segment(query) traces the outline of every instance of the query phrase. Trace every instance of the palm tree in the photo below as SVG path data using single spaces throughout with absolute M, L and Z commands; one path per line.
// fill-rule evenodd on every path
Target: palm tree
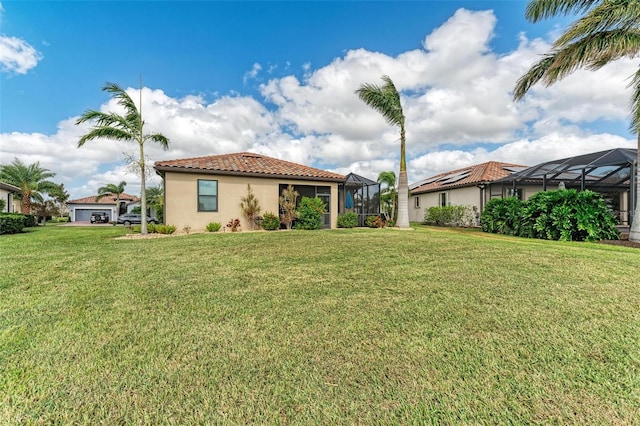
M 405 119 L 402 108 L 400 96 L 393 82 L 389 76 L 383 74 L 382 79 L 385 83 L 381 86 L 366 83 L 361 85 L 356 91 L 356 93 L 362 101 L 383 115 L 388 124 L 400 127 L 400 169 L 398 191 L 398 213 L 397 226 L 401 228 L 409 228 L 408 200 L 408 178 L 406 168 L 405 141 Z
M 640 54 L 640 8 L 637 1 L 584 0 L 531 0 L 526 9 L 526 18 L 533 22 L 558 15 L 583 14 L 554 43 L 551 51 L 536 63 L 517 82 L 514 91 L 514 100 L 520 101 L 532 86 L 541 81 L 548 87 L 578 69 L 596 70 L 613 61 L 625 57 L 634 58 Z M 633 90 L 631 101 L 631 131 L 638 135 L 638 161 L 636 182 L 640 182 L 640 68 L 632 77 L 629 85 Z M 636 201 L 629 240 L 640 242 L 640 184 L 636 184 Z
M 396 174 L 392 171 L 382 171 L 377 178 L 377 182 L 381 184 L 385 184 L 386 188 L 382 192 L 381 196 L 381 200 L 384 204 L 388 213 L 390 213 L 390 220 L 395 220 L 395 212 L 397 199 L 396 178 Z
M 96 123 L 90 132 L 81 137 L 78 143 L 78 147 L 82 147 L 87 141 L 95 139 L 108 139 L 137 142 L 139 149 L 139 158 L 135 163 L 139 168 L 141 179 L 141 211 L 142 217 L 141 234 L 147 234 L 146 189 L 145 185 L 146 171 L 145 167 L 144 146 L 145 142 L 150 141 L 157 143 L 166 150 L 169 144 L 169 139 L 159 133 L 144 134 L 144 122 L 142 116 L 142 91 L 140 87 L 140 108 L 137 107 L 129 95 L 121 87 L 114 83 L 106 83 L 102 90 L 111 94 L 125 110 L 124 116 L 113 113 L 105 113 L 93 110 L 86 110 L 76 122 L 76 126 L 87 121 Z
M 26 165 L 16 157 L 11 164 L 0 166 L 0 180 L 20 188 L 21 206 L 21 212 L 24 214 L 31 214 L 32 206 L 32 200 L 41 203 L 44 201 L 42 195 L 44 193 L 54 192 L 59 186 L 52 182 L 45 179 L 54 177 L 56 174 L 49 170 L 40 166 L 38 162 L 28 165 Z
M 158 185 L 153 187 L 147 188 L 146 192 L 147 202 L 147 206 L 151 206 L 155 212 L 156 217 L 162 224 L 164 221 L 164 190 L 162 185 Z
M 102 187 L 98 188 L 98 195 L 95 200 L 98 201 L 103 198 L 107 196 L 115 196 L 116 206 L 116 218 L 112 218 L 116 221 L 120 214 L 120 196 L 124 193 L 126 185 L 126 181 L 121 181 L 118 185 L 112 184 L 108 184 Z

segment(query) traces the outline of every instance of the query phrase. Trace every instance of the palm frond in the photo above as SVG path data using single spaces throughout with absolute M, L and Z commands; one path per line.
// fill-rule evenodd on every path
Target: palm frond
M 155 133 L 153 134 L 145 135 L 144 140 L 150 140 L 155 143 L 159 144 L 164 150 L 167 150 L 169 146 L 169 139 L 163 135 L 159 133 Z
M 513 99 L 517 101 L 521 100 L 533 85 L 534 85 L 544 78 L 548 70 L 553 63 L 555 59 L 554 55 L 550 54 L 547 54 L 539 61 L 532 66 L 526 74 L 519 78 L 514 89 L 513 95 Z
M 593 35 L 599 32 L 621 30 L 625 32 L 635 30 L 640 22 L 640 2 L 636 1 L 605 1 L 594 8 L 586 15 L 573 23 L 565 33 L 554 42 L 554 48 L 559 48 L 576 40 Z
M 630 82 L 628 86 L 632 89 L 631 105 L 631 120 L 629 128 L 631 132 L 636 134 L 640 134 L 640 69 L 638 69 L 632 77 Z M 640 150 L 638 154 L 640 157 Z
M 78 142 L 78 147 L 83 146 L 86 142 L 91 140 L 104 138 L 105 139 L 112 139 L 126 141 L 136 140 L 136 135 L 129 131 L 114 127 L 106 126 L 102 126 L 100 127 L 95 127 L 89 132 L 81 137 Z
M 547 85 L 552 84 L 570 74 L 579 68 L 596 69 L 600 68 L 609 62 L 624 57 L 636 57 L 640 51 L 640 32 L 636 31 L 615 30 L 599 32 L 571 43 L 553 53 L 554 60 L 544 76 L 544 80 Z
M 367 83 L 362 84 L 355 92 L 361 100 L 381 114 L 389 124 L 404 127 L 404 117 L 399 94 L 392 81 L 387 75 L 381 77 L 385 83 L 383 86 Z
M 538 22 L 538 21 L 559 15 L 565 15 L 587 11 L 602 0 L 532 0 L 527 6 L 525 13 L 525 18 L 532 22 Z

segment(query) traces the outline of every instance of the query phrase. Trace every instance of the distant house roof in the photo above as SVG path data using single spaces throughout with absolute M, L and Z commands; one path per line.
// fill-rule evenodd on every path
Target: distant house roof
M 511 174 L 527 168 L 527 166 L 509 163 L 491 161 L 439 174 L 409 186 L 412 194 L 417 194 L 444 190 L 444 189 L 488 183 L 495 181 Z
M 92 204 L 111 205 L 115 205 L 114 195 L 108 195 L 101 198 L 97 200 L 98 195 L 94 195 L 86 197 L 68 201 L 67 204 Z M 124 193 L 120 194 L 120 201 L 131 202 L 139 201 L 139 197 L 131 195 Z
M 274 158 L 259 154 L 247 152 L 229 154 L 155 162 L 154 168 L 161 174 L 165 172 L 206 173 L 222 175 L 233 175 L 290 178 L 305 180 L 312 180 L 344 182 L 347 177 L 343 175 L 314 168 L 295 163 Z
M 19 192 L 20 190 L 20 188 L 16 186 L 3 182 L 0 181 L 0 189 L 3 189 L 12 192 Z

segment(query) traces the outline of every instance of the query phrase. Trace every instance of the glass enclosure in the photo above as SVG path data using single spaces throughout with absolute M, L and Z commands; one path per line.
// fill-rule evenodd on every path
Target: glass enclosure
M 350 172 L 347 176 L 345 183 L 339 185 L 339 213 L 355 212 L 358 216 L 358 226 L 365 226 L 367 216 L 376 216 L 380 214 L 380 184 L 377 182 Z

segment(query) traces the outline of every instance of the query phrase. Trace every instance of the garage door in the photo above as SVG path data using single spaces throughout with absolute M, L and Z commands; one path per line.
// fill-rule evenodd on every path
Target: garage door
M 111 217 L 111 211 L 107 209 L 76 209 L 75 212 L 75 220 L 78 221 L 90 221 L 91 214 L 95 212 L 101 213 L 105 213 L 111 220 L 110 215 Z

